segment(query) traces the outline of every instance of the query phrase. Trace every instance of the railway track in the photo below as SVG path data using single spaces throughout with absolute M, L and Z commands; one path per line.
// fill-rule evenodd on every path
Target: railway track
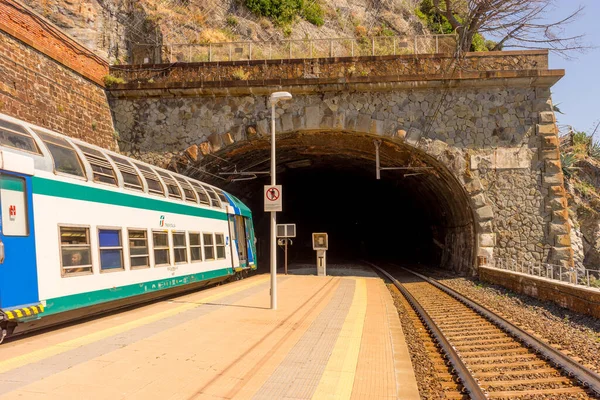
M 600 398 L 600 376 L 522 330 L 500 316 L 475 303 L 436 281 L 404 268 L 393 276 L 378 266 L 369 264 L 393 282 L 417 313 L 446 357 L 468 395 L 473 399 L 581 399 Z

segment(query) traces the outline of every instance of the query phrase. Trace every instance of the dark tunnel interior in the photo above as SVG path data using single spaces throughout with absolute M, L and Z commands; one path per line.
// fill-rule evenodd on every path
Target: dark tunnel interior
M 351 263 L 364 259 L 374 261 L 389 261 L 398 264 L 420 264 L 446 268 L 467 274 L 473 263 L 474 245 L 474 227 L 468 202 L 462 190 L 448 172 L 427 157 L 407 147 L 389 143 L 381 146 L 381 167 L 399 167 L 404 169 L 381 171 L 381 180 L 376 180 L 375 148 L 372 137 L 353 135 L 352 141 L 341 141 L 331 133 L 317 135 L 292 135 L 278 140 L 277 171 L 277 183 L 283 185 L 283 212 L 277 213 L 277 223 L 296 223 L 297 235 L 288 249 L 289 263 L 316 263 L 316 253 L 312 248 L 311 233 L 316 232 L 327 232 L 329 237 L 328 263 Z M 237 196 L 252 209 L 257 238 L 259 270 L 267 271 L 269 267 L 270 214 L 263 211 L 263 186 L 270 183 L 269 171 L 270 163 L 270 142 L 263 140 L 238 148 L 211 164 L 215 177 L 221 171 L 263 172 L 250 180 L 248 175 L 225 175 L 228 179 L 211 182 Z M 283 266 L 283 251 L 281 246 L 278 250 L 278 266 Z

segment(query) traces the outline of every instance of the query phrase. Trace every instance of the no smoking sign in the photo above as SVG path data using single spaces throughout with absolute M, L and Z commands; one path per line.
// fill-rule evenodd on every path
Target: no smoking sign
M 282 185 L 264 185 L 264 212 L 282 212 Z

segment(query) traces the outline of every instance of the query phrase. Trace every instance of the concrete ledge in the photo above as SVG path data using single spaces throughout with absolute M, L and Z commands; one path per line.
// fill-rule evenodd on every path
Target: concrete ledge
M 415 90 L 437 88 L 526 87 L 538 87 L 545 88 L 550 87 L 564 76 L 564 70 L 549 70 L 545 71 L 531 70 L 529 71 L 501 71 L 493 73 L 479 72 L 462 73 L 456 76 L 449 76 L 441 74 L 429 75 L 360 77 L 338 78 L 287 79 L 269 80 L 235 81 L 216 81 L 136 83 L 130 83 L 114 85 L 109 88 L 110 95 L 114 98 L 129 98 L 206 96 L 263 95 L 269 95 L 276 88 L 288 87 L 296 94 L 312 94 L 316 92 L 335 92 L 351 90 L 361 92 L 374 92 L 400 90 Z
M 503 270 L 487 267 L 479 267 L 478 270 L 480 279 L 486 282 L 503 286 L 515 292 L 528 295 L 541 300 L 550 301 L 570 310 L 600 318 L 600 289 L 590 288 L 538 277 L 516 272 Z

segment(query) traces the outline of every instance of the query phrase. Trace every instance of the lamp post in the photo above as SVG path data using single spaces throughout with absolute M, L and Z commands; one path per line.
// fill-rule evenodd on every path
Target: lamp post
M 279 101 L 290 100 L 293 96 L 287 92 L 276 92 L 271 94 L 270 98 L 271 110 L 271 186 L 276 186 L 276 149 L 275 126 L 275 106 Z M 271 227 L 270 260 L 271 284 L 271 309 L 276 310 L 277 308 L 277 290 L 276 271 L 277 267 L 276 252 L 277 247 L 276 240 L 276 212 L 271 210 Z

